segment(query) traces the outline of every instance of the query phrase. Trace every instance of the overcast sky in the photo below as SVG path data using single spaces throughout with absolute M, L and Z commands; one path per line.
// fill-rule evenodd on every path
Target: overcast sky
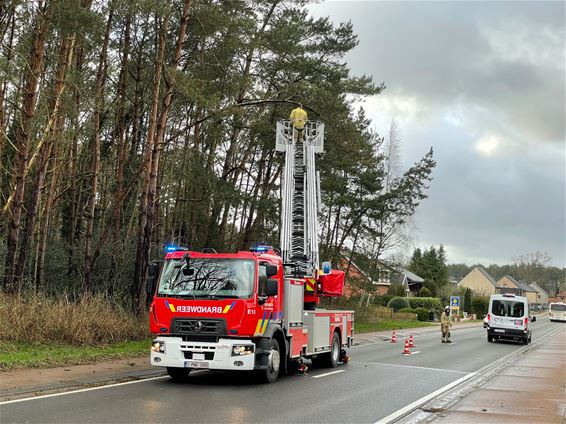
M 419 159 L 433 146 L 437 163 L 428 197 L 421 205 L 415 218 L 415 246 L 445 245 L 450 263 L 510 263 L 513 256 L 538 251 L 548 252 L 557 266 L 566 267 L 565 98 L 565 3 L 561 1 L 503 1 L 499 2 L 459 1 L 394 1 L 327 1 L 310 8 L 314 16 L 328 16 L 335 22 L 351 21 L 359 38 L 359 45 L 346 58 L 353 74 L 371 74 L 376 82 L 385 82 L 387 88 L 381 95 L 365 99 L 363 105 L 377 130 L 385 136 L 392 119 L 397 120 L 402 138 L 402 159 L 405 167 Z

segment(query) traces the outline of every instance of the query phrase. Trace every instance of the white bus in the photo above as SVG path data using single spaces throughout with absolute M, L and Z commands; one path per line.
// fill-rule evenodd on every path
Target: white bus
M 549 317 L 550 321 L 565 321 L 566 323 L 566 303 L 559 302 L 557 303 L 550 303 L 549 310 Z

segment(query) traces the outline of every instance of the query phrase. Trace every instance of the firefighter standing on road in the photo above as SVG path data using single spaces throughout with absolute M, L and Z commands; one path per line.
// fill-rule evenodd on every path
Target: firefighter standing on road
M 289 118 L 293 127 L 297 133 L 297 141 L 302 141 L 305 124 L 308 118 L 306 111 L 302 109 L 302 104 L 298 105 L 300 106 L 291 111 Z
M 442 343 L 451 343 L 450 336 L 450 329 L 452 325 L 450 314 L 450 307 L 446 305 L 445 309 L 441 315 L 441 325 L 442 339 Z

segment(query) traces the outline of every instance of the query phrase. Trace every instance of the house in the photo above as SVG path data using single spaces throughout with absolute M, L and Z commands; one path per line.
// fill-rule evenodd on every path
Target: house
M 406 296 L 415 296 L 423 285 L 424 279 L 413 273 L 401 267 L 394 266 L 381 261 L 379 263 L 380 269 L 379 276 L 377 280 L 372 279 L 369 274 L 364 271 L 346 256 L 342 255 L 339 266 L 342 271 L 348 271 L 348 277 L 346 282 L 345 293 L 348 297 L 352 294 L 356 294 L 356 290 L 350 283 L 355 282 L 362 283 L 371 283 L 375 288 L 374 292 L 379 296 L 387 294 L 392 284 L 400 284 L 405 288 Z
M 475 294 L 485 296 L 489 296 L 498 293 L 500 286 L 490 274 L 481 266 L 476 266 L 459 282 L 459 287 L 469 288 Z
M 510 293 L 522 296 L 522 291 L 518 284 L 518 283 L 513 277 L 509 276 L 506 276 L 502 278 L 497 282 L 500 287 L 499 290 L 500 293 Z
M 509 275 L 506 275 L 499 280 L 498 283 L 503 290 L 505 290 L 506 285 L 514 287 L 518 289 L 518 292 L 514 293 L 527 298 L 529 304 L 537 304 L 537 291 L 531 287 L 526 283 L 517 280 L 513 277 Z
M 403 268 L 399 267 L 394 267 L 392 273 L 393 277 L 397 277 L 399 282 L 404 286 L 409 296 L 416 296 L 423 285 L 424 279 L 417 275 Z
M 544 305 L 548 304 L 548 293 L 535 282 L 534 282 L 529 285 L 537 292 L 537 299 L 536 304 L 539 305 Z
M 556 299 L 557 297 L 557 302 L 561 302 L 566 303 L 566 291 L 561 291 L 557 294 Z

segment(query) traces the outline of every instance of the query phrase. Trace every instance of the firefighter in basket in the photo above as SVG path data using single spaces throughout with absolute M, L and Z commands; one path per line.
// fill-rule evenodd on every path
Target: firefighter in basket
M 291 111 L 289 118 L 291 120 L 291 124 L 294 130 L 293 135 L 294 137 L 296 133 L 296 138 L 297 142 L 301 142 L 303 139 L 303 135 L 305 124 L 308 119 L 307 112 L 302 108 L 302 104 L 298 105 L 300 106 Z

